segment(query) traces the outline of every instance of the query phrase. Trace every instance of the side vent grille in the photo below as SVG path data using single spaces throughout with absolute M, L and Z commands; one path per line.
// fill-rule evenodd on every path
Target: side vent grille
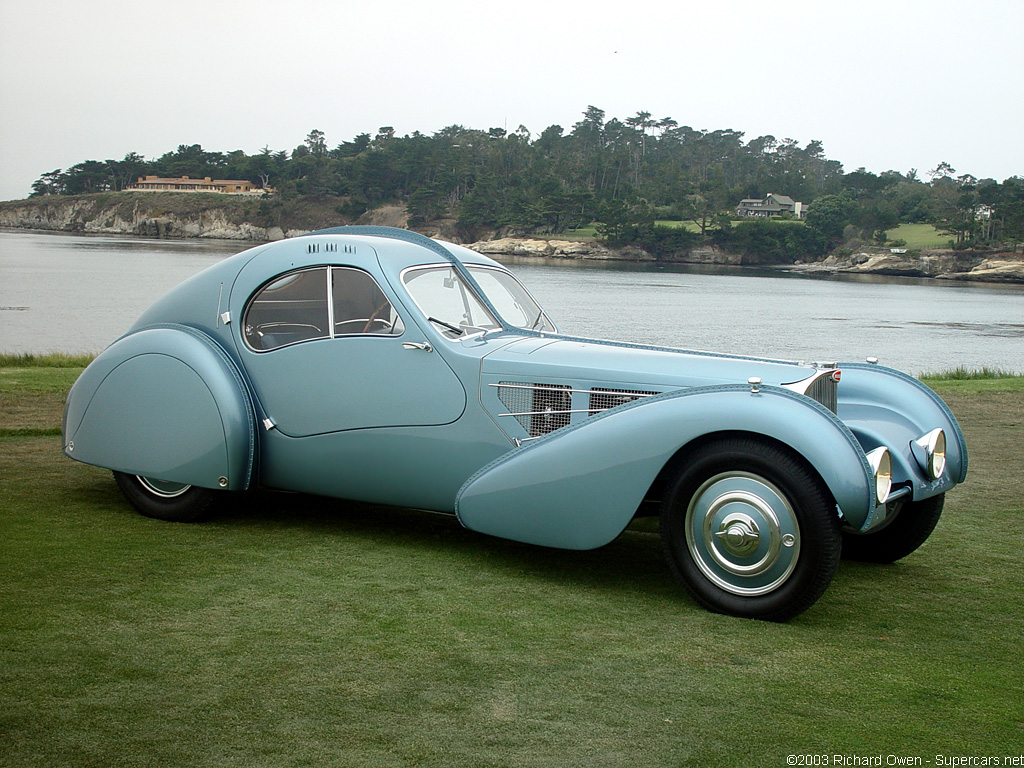
M 498 416 L 515 418 L 532 439 L 569 425 L 573 414 L 578 413 L 587 417 L 659 393 L 652 391 L 604 388 L 574 389 L 567 385 L 503 381 L 489 386 L 497 388 L 497 398 L 508 411 Z M 572 410 L 572 397 L 575 392 L 589 397 L 589 410 Z
M 648 391 L 600 388 L 594 387 L 590 393 L 590 415 L 622 405 L 646 397 L 659 393 Z
M 513 416 L 531 437 L 538 437 L 556 430 L 569 424 L 571 413 L 571 389 L 568 385 L 524 384 L 513 382 L 499 382 L 497 390 L 498 398 L 509 411 L 508 415 Z

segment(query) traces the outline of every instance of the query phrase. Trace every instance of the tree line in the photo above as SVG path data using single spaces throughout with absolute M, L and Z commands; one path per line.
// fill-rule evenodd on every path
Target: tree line
M 701 131 L 643 111 L 622 121 L 591 105 L 568 131 L 554 124 L 535 136 L 526 128 L 477 130 L 454 124 L 428 136 L 417 131 L 400 137 L 388 126 L 330 147 L 322 130 L 312 130 L 294 150 L 213 152 L 185 143 L 151 161 L 131 151 L 121 160 L 91 160 L 43 174 L 32 186 L 33 195 L 74 194 L 123 190 L 143 176 L 246 179 L 272 192 L 278 202 L 301 197 L 334 201 L 337 212 L 352 219 L 386 202 L 406 205 L 412 228 L 449 218 L 468 239 L 496 231 L 520 234 L 556 234 L 596 223 L 598 236 L 614 245 L 637 244 L 660 256 L 683 250 L 702 242 L 715 242 L 768 258 L 819 256 L 852 236 L 883 243 L 886 231 L 903 222 L 932 223 L 948 234 L 955 247 L 968 248 L 1024 240 L 1024 179 L 1016 175 L 1002 182 L 960 174 L 943 162 L 921 179 L 916 169 L 875 174 L 861 168 L 846 174 L 841 163 L 826 157 L 821 141 L 799 142 L 767 135 L 744 141 L 744 133 L 732 130 Z M 762 221 L 737 224 L 731 220 L 740 199 L 764 197 L 773 192 L 810 204 L 805 227 Z M 664 221 L 693 222 L 688 228 L 664 226 Z

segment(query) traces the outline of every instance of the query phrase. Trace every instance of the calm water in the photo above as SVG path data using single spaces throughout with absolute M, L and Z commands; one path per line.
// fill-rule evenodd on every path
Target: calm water
M 962 365 L 1000 367 L 1024 373 L 1024 288 L 891 278 L 821 279 L 773 273 L 623 264 L 512 260 L 507 262 L 550 313 L 564 333 L 736 353 L 811 360 L 862 360 L 870 355 L 912 374 Z M 150 303 L 171 287 L 205 267 L 246 248 L 247 244 L 223 241 L 174 241 L 0 231 L 0 352 L 97 352 L 123 333 Z

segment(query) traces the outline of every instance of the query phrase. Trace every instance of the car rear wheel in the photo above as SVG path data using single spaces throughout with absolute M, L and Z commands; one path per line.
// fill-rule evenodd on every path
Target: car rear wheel
M 878 563 L 891 563 L 912 553 L 926 541 L 936 526 L 944 506 L 944 493 L 917 501 L 897 501 L 891 515 L 878 530 L 862 534 L 852 531 L 843 531 L 843 556 L 855 560 Z
M 186 484 L 167 481 L 114 471 L 113 473 L 118 486 L 126 498 L 136 510 L 145 516 L 172 522 L 195 522 L 205 518 L 212 512 L 214 503 L 218 498 L 216 491 Z
M 732 438 L 705 445 L 691 454 L 669 483 L 660 516 L 660 530 L 665 554 L 675 575 L 698 602 L 712 611 L 748 618 L 783 621 L 809 608 L 824 592 L 836 572 L 842 543 L 834 501 L 817 474 L 799 457 L 777 445 L 746 438 Z

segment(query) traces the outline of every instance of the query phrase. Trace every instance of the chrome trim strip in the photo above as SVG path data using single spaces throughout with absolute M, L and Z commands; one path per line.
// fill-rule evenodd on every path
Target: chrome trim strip
M 327 275 L 327 302 L 328 322 L 329 338 L 335 339 L 335 316 L 333 290 L 333 267 L 328 267 L 326 271 Z
M 515 412 L 504 413 L 496 414 L 500 417 L 504 417 L 511 416 L 515 417 L 520 416 L 547 415 L 582 413 L 591 413 L 593 409 L 575 410 L 547 410 L 543 411 Z M 600 409 L 604 411 L 609 409 Z
M 607 395 L 620 395 L 633 397 L 637 399 L 648 397 L 663 393 L 642 394 L 629 390 L 607 388 L 587 389 L 579 389 L 567 388 L 557 385 L 532 385 L 497 383 L 490 383 L 486 386 L 517 389 L 525 389 L 537 391 L 553 391 L 569 393 L 577 393 Z
M 541 385 L 523 384 L 501 383 L 488 383 L 488 386 L 492 387 L 516 389 L 524 389 L 536 391 L 540 390 L 545 391 L 554 391 L 568 393 L 588 393 L 592 390 L 587 390 L 567 388 L 560 385 Z

